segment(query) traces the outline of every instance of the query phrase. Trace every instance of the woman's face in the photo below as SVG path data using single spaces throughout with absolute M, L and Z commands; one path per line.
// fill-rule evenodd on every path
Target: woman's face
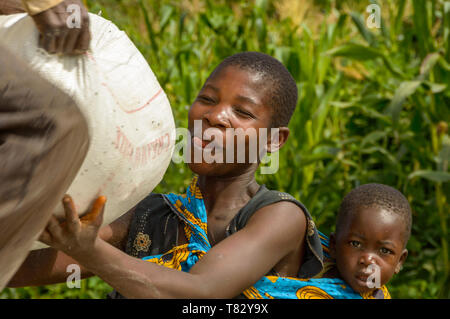
M 236 176 L 241 174 L 253 165 L 257 165 L 254 160 L 254 151 L 259 152 L 254 142 L 262 141 L 259 146 L 266 145 L 259 135 L 267 137 L 270 133 L 272 110 L 264 101 L 268 89 L 259 75 L 233 66 L 229 66 L 219 71 L 208 79 L 191 106 L 188 116 L 188 128 L 191 135 L 191 159 L 189 166 L 192 171 L 200 175 L 217 176 Z M 211 155 L 195 158 L 195 152 Z M 239 133 L 245 138 L 238 138 Z

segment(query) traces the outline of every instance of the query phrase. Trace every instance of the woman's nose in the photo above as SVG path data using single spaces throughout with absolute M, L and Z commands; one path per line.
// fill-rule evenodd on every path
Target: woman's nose
M 231 108 L 220 104 L 213 107 L 207 112 L 204 114 L 204 118 L 207 122 L 207 123 L 210 127 L 225 128 L 230 128 L 231 126 L 230 117 L 231 115 L 230 110 Z

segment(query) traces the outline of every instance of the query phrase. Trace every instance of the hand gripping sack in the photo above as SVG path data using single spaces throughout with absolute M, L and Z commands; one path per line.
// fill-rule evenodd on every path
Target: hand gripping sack
M 73 197 L 79 214 L 84 213 L 92 203 L 96 196 L 104 194 L 107 198 L 103 224 L 109 224 L 131 208 L 152 191 L 161 180 L 171 160 L 175 137 L 175 126 L 169 102 L 147 62 L 124 32 L 120 31 L 114 24 L 96 15 L 90 14 L 91 43 L 89 52 L 82 56 L 64 56 L 50 55 L 38 46 L 38 32 L 31 18 L 23 13 L 0 17 L 0 44 L 25 62 L 42 77 L 72 97 L 87 121 L 90 141 L 89 149 L 82 165 L 67 192 Z M 63 206 L 59 203 L 54 212 L 57 216 L 64 216 Z M 36 249 L 46 247 L 42 243 L 36 242 L 31 249 Z

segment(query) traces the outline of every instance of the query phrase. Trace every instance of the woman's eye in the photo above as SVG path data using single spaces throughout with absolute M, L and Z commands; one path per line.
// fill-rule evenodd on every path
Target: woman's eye
M 248 118 L 254 118 L 254 116 L 250 113 L 241 109 L 235 109 L 235 112 L 239 114 L 241 116 Z
M 205 96 L 201 95 L 197 97 L 197 100 L 201 101 L 203 103 L 209 104 L 213 104 L 216 102 L 213 99 L 207 96 Z
M 359 248 L 361 245 L 361 243 L 357 241 L 350 241 L 350 245 L 356 248 Z

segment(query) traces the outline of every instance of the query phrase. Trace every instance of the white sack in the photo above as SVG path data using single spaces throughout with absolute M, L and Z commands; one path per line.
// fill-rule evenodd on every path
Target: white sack
M 172 112 L 169 102 L 147 62 L 124 32 L 119 30 L 114 24 L 96 15 L 90 14 L 91 43 L 89 52 L 82 56 L 63 56 L 51 55 L 38 47 L 38 32 L 31 18 L 23 13 L 0 17 L 0 44 L 25 61 L 43 77 L 74 98 L 88 123 L 90 139 L 90 147 L 83 164 L 67 192 L 73 197 L 79 214 L 84 213 L 97 195 L 107 196 L 104 219 L 104 224 L 109 224 L 131 208 L 152 191 L 161 180 L 170 162 L 174 146 L 175 128 Z M 54 209 L 57 215 L 64 216 L 62 205 L 60 204 Z M 42 248 L 46 246 L 36 241 L 32 249 Z

